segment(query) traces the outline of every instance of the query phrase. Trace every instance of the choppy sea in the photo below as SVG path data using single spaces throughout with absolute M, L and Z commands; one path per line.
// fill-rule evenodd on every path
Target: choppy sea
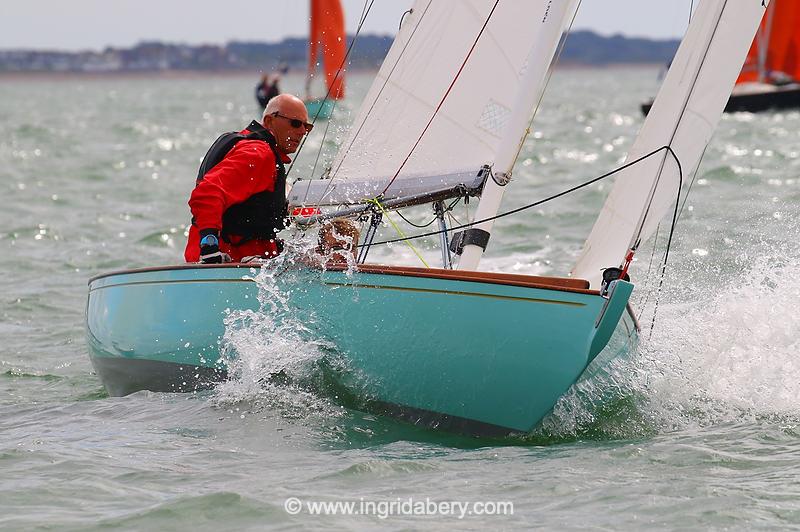
M 186 203 L 202 155 L 220 132 L 242 128 L 258 113 L 252 93 L 257 76 L 196 76 L 186 77 L 0 78 L 0 246 L 4 270 L 0 283 L 0 530 L 93 530 L 432 529 L 800 529 L 800 250 L 800 111 L 725 115 L 706 153 L 680 217 L 662 286 L 657 272 L 666 230 L 634 267 L 635 301 L 644 328 L 639 348 L 612 364 L 609 373 L 574 386 L 537 430 L 523 438 L 485 440 L 444 434 L 342 407 L 333 398 L 304 389 L 254 386 L 243 378 L 199 394 L 138 393 L 122 398 L 109 398 L 89 362 L 83 328 L 88 278 L 108 270 L 180 263 L 189 216 Z M 609 171 L 621 163 L 643 121 L 638 105 L 657 91 L 657 69 L 557 70 L 519 161 L 502 210 L 522 206 Z M 610 186 L 605 182 L 498 222 L 483 266 L 498 271 L 561 275 L 569 270 Z M 372 78 L 364 73 L 349 77 L 349 94 L 329 124 L 319 123 L 292 168 L 290 177 L 318 176 L 333 154 Z M 263 328 L 231 334 L 242 357 L 270 357 Z M 400 245 L 375 251 L 373 259 L 416 264 L 412 251 Z M 431 214 L 422 208 L 406 214 L 412 222 L 426 222 Z M 282 89 L 300 91 L 303 80 L 289 75 Z M 438 253 L 422 242 L 423 253 L 435 259 Z M 293 345 L 298 357 L 308 356 L 303 345 Z

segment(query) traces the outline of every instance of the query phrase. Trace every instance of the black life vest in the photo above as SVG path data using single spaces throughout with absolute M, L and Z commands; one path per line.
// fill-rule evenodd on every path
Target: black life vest
M 269 145 L 275 155 L 277 174 L 275 180 L 274 191 L 263 191 L 250 196 L 247 200 L 231 206 L 223 213 L 222 222 L 221 238 L 230 243 L 230 235 L 236 235 L 243 238 L 237 244 L 253 239 L 274 240 L 276 233 L 285 227 L 287 207 L 286 198 L 286 172 L 274 136 L 255 120 L 247 128 L 248 134 L 233 132 L 224 133 L 214 142 L 201 162 L 196 183 L 198 184 L 203 180 L 206 173 L 223 160 L 239 141 L 247 139 L 261 140 Z

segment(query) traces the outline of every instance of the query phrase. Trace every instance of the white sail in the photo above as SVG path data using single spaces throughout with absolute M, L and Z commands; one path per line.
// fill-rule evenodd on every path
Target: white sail
M 486 220 L 475 225 L 472 229 L 490 233 L 493 225 L 492 217 L 496 215 L 500 207 L 506 187 L 535 111 L 545 89 L 547 79 L 561 36 L 575 12 L 575 0 L 563 0 L 548 4 L 546 15 L 536 21 L 537 27 L 536 31 L 537 39 L 530 48 L 526 64 L 526 72 L 521 80 L 510 120 L 504 136 L 500 143 L 492 165 L 493 179 L 487 181 L 482 192 L 480 202 L 474 220 Z M 459 270 L 476 270 L 486 245 L 466 244 L 458 264 Z
M 538 26 L 535 21 L 543 19 L 554 0 L 461 0 L 457 2 L 434 0 L 417 0 L 405 20 L 332 166 L 329 179 L 317 184 L 332 190 L 342 180 L 374 183 L 361 188 L 372 197 L 391 183 L 417 179 L 422 188 L 436 189 L 442 176 L 464 175 L 475 176 L 482 166 L 493 162 L 500 142 L 505 133 L 525 69 L 528 52 L 537 38 Z M 301 192 L 310 185 L 300 181 L 293 204 L 302 203 Z M 356 202 L 366 198 L 357 196 L 361 189 L 351 187 L 350 201 Z M 394 196 L 403 195 L 402 187 L 395 186 Z
M 651 236 L 662 219 L 675 203 L 679 193 L 679 162 L 685 184 L 695 171 L 722 113 L 764 12 L 763 0 L 703 0 L 698 6 L 660 90 L 627 159 L 633 161 L 664 146 L 669 146 L 676 157 L 663 150 L 651 157 L 620 172 L 612 190 L 571 274 L 589 280 L 593 289 L 599 286 L 602 268 L 621 265 L 628 250 Z

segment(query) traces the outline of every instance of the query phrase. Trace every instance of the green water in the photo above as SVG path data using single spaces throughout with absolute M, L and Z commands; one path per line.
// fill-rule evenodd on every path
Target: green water
M 0 370 L 0 529 L 258 530 L 272 528 L 342 528 L 743 529 L 800 528 L 800 410 L 798 220 L 800 193 L 800 112 L 726 116 L 708 150 L 679 223 L 664 287 L 658 295 L 649 253 L 642 252 L 633 275 L 645 330 L 639 350 L 613 365 L 609 374 L 576 385 L 534 434 L 509 440 L 481 440 L 437 433 L 347 409 L 325 394 L 289 387 L 258 387 L 236 380 L 200 396 L 142 393 L 109 399 L 91 368 L 84 341 L 83 318 L 88 277 L 110 270 L 180 262 L 189 215 L 186 205 L 200 158 L 219 132 L 241 128 L 255 116 L 251 77 L 206 78 L 0 79 L 0 184 L 6 204 L 0 211 L 0 247 L 6 270 L 0 281 L 2 304 Z M 657 90 L 655 69 L 563 70 L 555 74 L 534 131 L 523 152 L 502 210 L 519 207 L 600 174 L 619 164 L 642 122 L 637 104 Z M 562 275 L 570 268 L 610 185 L 604 184 L 498 222 L 484 265 L 500 271 Z M 323 142 L 324 127 L 318 125 L 292 170 L 293 176 L 320 175 L 371 80 L 364 74 L 350 77 L 350 97 L 340 106 Z M 410 504 L 469 503 L 467 514 L 409 515 Z M 306 502 L 352 502 L 360 515 L 314 515 Z M 374 253 L 416 266 L 414 254 L 401 245 Z M 302 511 L 292 516 L 284 505 L 289 498 L 299 498 Z M 261 331 L 243 331 L 246 341 L 268 342 Z M 300 90 L 303 80 L 289 76 L 283 89 Z M 414 222 L 427 221 L 428 211 L 408 212 Z M 437 252 L 422 243 L 423 253 L 435 259 Z

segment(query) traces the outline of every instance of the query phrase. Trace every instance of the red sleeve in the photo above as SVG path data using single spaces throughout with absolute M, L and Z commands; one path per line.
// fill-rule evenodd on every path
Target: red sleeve
M 230 207 L 247 199 L 254 194 L 265 190 L 273 191 L 277 172 L 274 152 L 266 143 L 256 140 L 243 140 L 238 143 L 223 160 L 210 170 L 192 192 L 188 203 L 197 227 L 201 229 L 211 228 L 221 230 L 223 213 Z

